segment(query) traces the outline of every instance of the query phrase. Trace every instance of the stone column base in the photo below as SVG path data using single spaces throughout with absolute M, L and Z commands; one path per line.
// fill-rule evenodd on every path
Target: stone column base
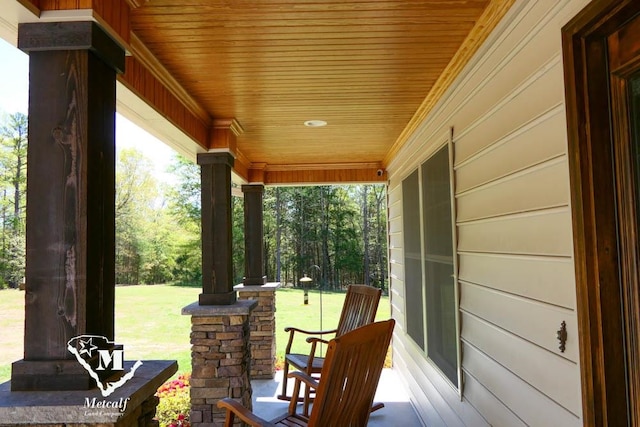
M 192 368 L 190 397 L 191 403 L 190 422 L 193 427 L 205 427 L 223 425 L 226 412 L 217 408 L 217 402 L 224 398 L 234 398 L 250 410 L 252 406 L 252 390 L 249 376 L 251 361 L 249 337 L 249 315 L 258 302 L 253 301 L 238 301 L 234 304 L 221 306 L 201 305 L 194 303 L 182 309 L 182 314 L 191 315 L 192 330 L 191 334 L 192 354 Z
M 107 397 L 103 397 L 97 388 L 90 390 L 60 391 L 11 391 L 9 382 L 0 385 L 0 427 L 29 426 L 54 427 L 84 427 L 89 426 L 112 427 L 158 427 L 158 422 L 154 420 L 158 399 L 155 395 L 158 388 L 177 371 L 177 361 L 142 361 L 142 365 L 136 371 L 133 377 Z M 131 369 L 132 362 L 126 362 L 125 371 Z
M 276 341 L 275 338 L 276 325 L 275 318 L 275 310 L 276 304 L 275 297 L 276 291 L 280 286 L 280 282 L 273 282 L 258 286 L 237 285 L 233 288 L 238 292 L 238 300 L 255 300 L 258 304 L 256 308 L 251 312 L 250 319 L 250 329 L 251 355 L 252 361 L 250 374 L 252 379 L 273 379 L 275 375 Z

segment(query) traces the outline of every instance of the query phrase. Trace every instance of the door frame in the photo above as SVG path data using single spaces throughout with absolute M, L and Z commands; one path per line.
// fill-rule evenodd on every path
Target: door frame
M 615 142 L 628 128 L 628 118 L 621 119 L 611 112 L 614 108 L 624 107 L 625 79 L 612 78 L 608 64 L 609 57 L 608 38 L 632 18 L 640 13 L 640 2 L 636 0 L 594 0 L 564 27 L 562 31 L 568 139 L 568 154 L 570 173 L 574 251 L 582 392 L 583 423 L 589 426 L 640 426 L 637 402 L 628 404 L 628 395 L 637 401 L 640 385 L 635 368 L 635 375 L 627 376 L 626 363 L 638 363 L 637 346 L 625 344 L 626 332 L 638 326 L 640 319 L 638 310 L 632 308 L 637 304 L 638 290 L 631 287 L 629 280 L 637 282 L 637 270 L 621 274 L 622 266 L 637 265 L 637 258 L 631 260 L 625 252 L 629 244 L 618 236 L 626 231 L 625 222 L 635 214 L 635 206 L 631 213 L 620 200 L 629 200 L 632 170 L 627 147 Z

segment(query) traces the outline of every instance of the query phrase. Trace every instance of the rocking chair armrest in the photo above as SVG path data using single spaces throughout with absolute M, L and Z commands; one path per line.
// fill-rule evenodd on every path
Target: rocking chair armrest
M 330 342 L 329 341 L 316 337 L 310 337 L 306 339 L 307 343 L 311 343 L 311 347 L 307 362 L 308 372 L 311 372 L 312 367 L 314 366 L 314 362 L 316 349 L 318 343 L 324 343 L 328 344 Z
M 229 426 L 233 425 L 233 421 L 234 415 L 237 415 L 240 420 L 252 427 L 276 427 L 272 423 L 261 418 L 255 415 L 235 400 L 229 398 L 225 398 L 217 402 L 217 407 L 223 409 L 227 409 L 227 417 L 225 421 L 225 426 Z
M 319 386 L 319 384 L 317 380 L 309 375 L 301 371 L 295 371 L 288 374 L 288 378 L 293 378 L 300 381 L 304 383 L 308 386 L 315 389 Z
M 333 333 L 337 332 L 337 329 L 325 331 L 309 331 L 293 327 L 287 327 L 283 330 L 286 332 L 289 332 L 289 338 L 287 344 L 285 348 L 285 354 L 289 354 L 290 352 L 294 337 L 295 332 L 298 332 L 302 334 L 311 335 L 321 335 L 326 334 Z
M 322 331 L 309 331 L 293 327 L 285 327 L 284 331 L 287 332 L 297 332 L 309 335 L 321 335 L 326 334 L 333 333 L 337 332 L 337 329 Z
M 306 339 L 306 342 L 309 343 L 313 344 L 314 343 L 319 343 L 328 344 L 330 340 L 326 340 L 318 337 L 310 337 Z

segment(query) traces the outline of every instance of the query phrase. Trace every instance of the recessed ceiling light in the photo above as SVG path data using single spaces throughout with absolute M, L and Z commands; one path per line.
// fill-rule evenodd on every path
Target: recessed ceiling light
M 304 122 L 304 125 L 308 127 L 322 127 L 327 125 L 327 122 L 323 120 L 309 120 Z

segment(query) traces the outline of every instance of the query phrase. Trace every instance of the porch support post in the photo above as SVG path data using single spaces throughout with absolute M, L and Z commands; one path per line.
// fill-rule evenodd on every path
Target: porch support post
M 242 283 L 246 286 L 259 285 L 263 285 L 267 283 L 267 278 L 264 272 L 264 246 L 263 225 L 263 203 L 264 185 L 258 184 L 251 185 L 242 185 L 242 190 L 244 194 L 244 220 L 245 242 L 245 276 Z
M 11 390 L 69 390 L 90 388 L 95 384 L 67 348 L 67 341 L 81 334 L 102 335 L 113 341 L 114 333 L 115 256 L 115 137 L 116 73 L 124 70 L 124 51 L 95 22 L 21 23 L 18 35 L 18 47 L 29 54 L 29 123 L 26 252 L 26 286 L 24 360 L 12 364 Z
M 191 316 L 192 331 L 191 336 L 192 373 L 190 394 L 191 402 L 190 422 L 194 427 L 224 424 L 225 413 L 216 406 L 219 400 L 227 397 L 236 399 L 246 407 L 251 408 L 251 385 L 249 376 L 251 367 L 249 316 L 257 301 L 238 301 L 233 285 L 232 254 L 232 225 L 231 172 L 234 162 L 233 156 L 226 152 L 199 154 L 197 160 L 201 168 L 201 186 L 203 291 L 199 297 L 199 301 L 183 308 L 182 313 Z M 219 135 L 228 135 L 228 132 L 213 132 Z
M 250 315 L 251 373 L 251 379 L 272 379 L 275 374 L 275 356 L 276 352 L 275 329 L 275 292 L 280 283 L 267 283 L 267 278 L 264 272 L 263 200 L 264 190 L 264 185 L 260 184 L 242 185 L 244 196 L 245 266 L 245 276 L 242 284 L 236 286 L 239 300 L 254 300 L 258 302 L 257 308 Z
M 202 283 L 203 291 L 199 296 L 199 304 L 204 305 L 229 305 L 236 303 L 236 293 L 233 289 L 232 248 L 232 215 L 231 192 L 231 170 L 235 159 L 228 153 L 204 153 L 198 154 L 197 161 L 201 168 L 201 203 L 202 225 Z

